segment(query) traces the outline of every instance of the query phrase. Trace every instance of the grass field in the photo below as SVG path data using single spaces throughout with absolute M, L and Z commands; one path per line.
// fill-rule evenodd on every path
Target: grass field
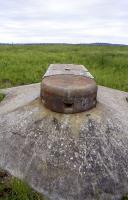
M 128 91 L 128 47 L 126 46 L 118 47 L 120 46 L 99 46 L 77 45 L 30 45 L 22 46 L 9 45 L 5 46 L 0 46 L 0 88 L 10 87 L 14 86 L 40 82 L 42 76 L 46 70 L 49 64 L 54 63 L 67 63 L 82 64 L 86 66 L 90 71 L 96 79 L 98 84 L 118 89 Z

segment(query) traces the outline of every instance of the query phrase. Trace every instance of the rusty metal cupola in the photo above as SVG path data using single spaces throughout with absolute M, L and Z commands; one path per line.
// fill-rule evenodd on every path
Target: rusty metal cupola
M 89 72 L 87 68 L 86 69 L 83 65 L 65 64 L 51 64 L 46 72 L 43 77 L 41 85 L 41 99 L 45 106 L 51 110 L 56 112 L 63 113 L 76 113 L 85 111 L 90 109 L 96 106 L 97 88 L 96 82 L 95 81 L 93 77 Z

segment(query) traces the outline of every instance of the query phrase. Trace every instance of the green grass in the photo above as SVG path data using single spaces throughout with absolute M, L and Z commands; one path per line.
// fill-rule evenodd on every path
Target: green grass
M 0 46 L 0 88 L 10 87 L 14 86 L 40 82 L 42 76 L 46 70 L 50 63 L 67 63 L 82 64 L 86 66 L 90 71 L 96 79 L 98 84 L 118 89 L 128 91 L 128 46 L 121 47 L 115 46 L 99 46 L 77 45 L 38 45 L 16 46 L 11 46 Z
M 0 199 L 3 200 L 46 200 L 46 198 L 42 195 L 36 192 L 27 185 L 26 183 L 11 176 L 2 171 L 0 171 Z
M 0 102 L 4 99 L 5 95 L 0 93 Z

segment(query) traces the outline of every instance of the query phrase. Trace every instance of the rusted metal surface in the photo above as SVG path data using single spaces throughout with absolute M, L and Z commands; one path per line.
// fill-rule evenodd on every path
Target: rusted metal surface
M 92 76 L 84 66 L 80 65 L 64 65 L 59 64 L 55 65 L 51 64 L 53 65 L 50 65 L 46 73 L 43 78 L 41 85 L 41 97 L 42 101 L 46 107 L 56 112 L 65 113 L 75 113 L 85 111 L 96 106 L 97 88 L 96 82 Z

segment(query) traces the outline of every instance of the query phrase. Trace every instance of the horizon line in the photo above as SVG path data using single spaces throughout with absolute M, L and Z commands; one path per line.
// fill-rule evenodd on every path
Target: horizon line
M 115 45 L 120 46 L 128 46 L 128 44 L 115 43 L 103 42 L 99 42 L 85 43 L 71 43 L 61 42 L 63 43 L 57 42 L 59 43 L 53 42 L 27 42 L 29 43 L 25 42 L 15 42 L 17 43 L 13 42 L 0 42 L 0 45 L 35 45 L 33 44 L 39 45 L 43 45 L 54 44 L 58 44 L 73 45 L 113 45 L 117 46 Z

